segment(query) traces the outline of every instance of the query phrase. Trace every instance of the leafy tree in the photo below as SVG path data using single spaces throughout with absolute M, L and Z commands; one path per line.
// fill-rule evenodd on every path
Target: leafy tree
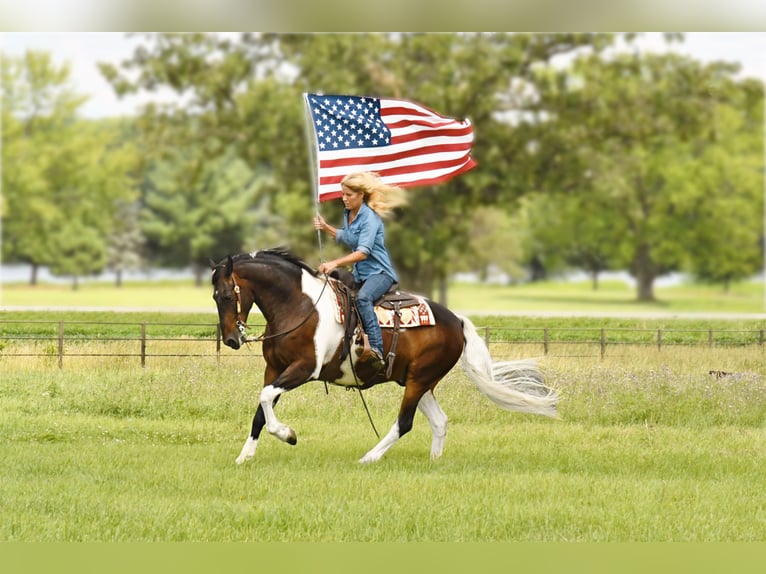
M 77 109 L 86 99 L 75 93 L 70 82 L 68 66 L 55 67 L 47 53 L 30 51 L 20 57 L 2 56 L 2 104 L 2 183 L 4 202 L 2 229 L 3 233 L 3 257 L 7 260 L 23 261 L 32 264 L 31 284 L 36 284 L 38 267 L 51 261 L 53 255 L 48 249 L 47 237 L 52 227 L 60 218 L 60 212 L 50 192 L 49 172 L 53 171 L 59 148 L 70 138 Z
M 118 131 L 108 124 L 77 120 L 77 111 L 86 98 L 75 94 L 70 84 L 68 65 L 56 68 L 46 53 L 29 52 L 20 58 L 9 58 L 3 70 L 3 187 L 7 202 L 3 217 L 3 248 L 6 258 L 32 263 L 31 283 L 35 283 L 38 266 L 48 264 L 53 272 L 75 276 L 75 285 L 77 273 L 89 274 L 103 269 L 106 238 L 112 227 L 117 202 L 132 198 L 134 190 L 129 174 L 134 157 Z M 72 245 L 78 248 L 85 259 L 73 256 Z M 67 238 L 70 233 L 78 237 Z
M 764 238 L 763 223 L 764 204 L 763 133 L 763 89 L 760 83 L 753 82 L 744 85 L 736 106 L 718 106 L 715 117 L 716 132 L 713 143 L 702 150 L 689 166 L 681 164 L 674 186 L 684 191 L 691 212 L 696 216 L 695 224 L 690 227 L 687 257 L 687 269 L 703 281 L 722 284 L 726 290 L 732 282 L 752 277 L 762 267 Z
M 85 225 L 81 220 L 74 219 L 62 222 L 48 237 L 49 247 L 56 255 L 49 263 L 50 269 L 54 275 L 69 276 L 73 277 L 72 288 L 77 290 L 79 283 L 79 277 L 95 274 L 101 271 L 105 268 L 107 261 L 106 247 L 100 234 L 94 227 Z
M 480 280 L 486 281 L 494 268 L 506 274 L 511 283 L 523 279 L 526 273 L 522 265 L 523 259 L 523 247 L 526 231 L 520 224 L 518 215 L 511 215 L 508 211 L 496 208 L 480 207 L 472 211 L 470 223 L 471 231 L 467 250 L 462 253 L 453 253 L 450 258 L 453 262 L 453 271 L 465 270 L 477 272 Z
M 107 252 L 107 266 L 115 272 L 115 285 L 121 288 L 123 272 L 140 268 L 143 261 L 141 253 L 145 244 L 145 238 L 140 226 L 140 204 L 136 202 L 127 202 L 123 201 L 116 204 L 116 216 L 114 225 L 108 235 Z
M 357 93 L 392 96 L 417 101 L 452 117 L 470 117 L 475 127 L 476 137 L 473 154 L 479 160 L 479 167 L 442 185 L 409 191 L 409 205 L 400 209 L 388 229 L 389 245 L 404 285 L 430 295 L 435 284 L 439 286 L 443 302 L 447 277 L 453 270 L 450 252 L 468 251 L 471 232 L 470 212 L 478 206 L 508 205 L 528 190 L 528 169 L 515 161 L 527 145 L 525 130 L 510 129 L 506 113 L 523 111 L 533 100 L 534 68 L 548 63 L 554 58 L 586 46 L 598 49 L 611 43 L 611 37 L 586 34 L 531 35 L 521 34 L 393 34 L 388 36 L 372 35 L 293 36 L 282 39 L 282 45 L 297 68 L 297 82 L 309 90 L 323 85 L 327 91 L 353 90 Z
M 592 195 L 600 209 L 581 212 L 589 227 L 596 229 L 597 219 L 609 222 L 601 230 L 603 243 L 615 243 L 615 252 L 637 280 L 637 296 L 640 301 L 654 299 L 653 282 L 659 275 L 682 268 L 686 261 L 693 229 L 702 223 L 700 204 L 689 201 L 689 187 L 678 184 L 704 165 L 706 151 L 716 146 L 716 125 L 721 119 L 721 106 L 737 106 L 743 88 L 734 77 L 736 66 L 721 63 L 703 64 L 679 55 L 623 54 L 609 59 L 588 55 L 578 58 L 570 68 L 548 76 L 539 107 L 547 111 L 550 130 L 538 147 L 536 158 L 543 188 L 550 193 Z M 732 167 L 736 161 L 730 153 L 719 158 Z M 722 189 L 707 188 L 711 195 L 720 196 Z
M 310 183 L 302 92 L 318 91 L 399 97 L 424 103 L 446 115 L 472 118 L 477 134 L 475 153 L 482 168 L 438 187 L 412 190 L 409 206 L 400 210 L 388 233 L 392 254 L 406 286 L 429 294 L 435 282 L 444 286 L 451 266 L 445 247 L 464 249 L 471 229 L 465 217 L 476 205 L 508 201 L 526 191 L 529 175 L 524 165 L 514 165 L 514 158 L 526 147 L 525 132 L 512 130 L 500 113 L 526 106 L 529 91 L 516 85 L 535 83 L 534 67 L 585 46 L 599 48 L 611 43 L 611 36 L 586 34 L 414 34 L 242 35 L 238 38 L 208 34 L 184 35 L 152 35 L 121 68 L 104 65 L 102 71 L 119 93 L 169 88 L 184 96 L 182 106 L 148 106 L 140 123 L 148 138 L 164 150 L 181 141 L 199 143 L 207 162 L 233 148 L 254 172 L 266 168 L 274 183 L 270 204 L 280 218 L 285 242 L 303 254 L 315 251 L 315 235 L 310 222 L 314 205 Z
M 202 284 L 202 273 L 207 267 L 208 260 L 216 253 L 235 253 L 242 250 L 246 239 L 251 235 L 255 223 L 253 209 L 263 183 L 258 181 L 247 166 L 240 160 L 231 156 L 218 158 L 215 162 L 201 162 L 197 154 L 180 151 L 174 161 L 169 160 L 159 163 L 150 171 L 145 195 L 142 225 L 149 247 L 155 252 L 155 259 L 166 265 L 175 266 L 193 263 L 197 285 Z

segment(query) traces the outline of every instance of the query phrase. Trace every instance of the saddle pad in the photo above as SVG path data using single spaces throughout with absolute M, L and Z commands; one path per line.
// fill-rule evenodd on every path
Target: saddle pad
M 416 295 L 419 304 L 400 308 L 400 328 L 410 328 L 435 325 L 435 318 L 428 302 L 422 297 Z M 394 328 L 394 312 L 376 305 L 374 309 L 380 325 L 384 328 Z M 340 296 L 335 290 L 335 318 L 338 323 L 344 324 L 345 320 L 345 315 L 342 301 Z
M 415 296 L 419 303 L 415 305 L 400 308 L 400 328 L 410 328 L 435 325 L 435 320 L 431 309 L 426 300 L 419 296 Z M 374 308 L 379 323 L 382 328 L 394 328 L 394 310 L 377 306 Z

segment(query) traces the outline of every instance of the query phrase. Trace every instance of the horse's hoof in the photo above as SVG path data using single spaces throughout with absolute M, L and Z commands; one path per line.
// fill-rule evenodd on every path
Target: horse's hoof
M 286 440 L 287 443 L 293 446 L 297 444 L 297 437 L 296 433 L 292 430 L 290 430 L 290 432 L 287 437 Z

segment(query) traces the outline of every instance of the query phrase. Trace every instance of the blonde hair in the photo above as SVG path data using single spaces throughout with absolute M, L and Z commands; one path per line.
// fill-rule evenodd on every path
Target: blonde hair
M 377 173 L 371 172 L 357 172 L 346 175 L 340 184 L 347 187 L 353 191 L 364 193 L 364 201 L 382 218 L 388 217 L 393 209 L 406 203 L 406 200 L 403 189 L 399 187 L 385 184 Z

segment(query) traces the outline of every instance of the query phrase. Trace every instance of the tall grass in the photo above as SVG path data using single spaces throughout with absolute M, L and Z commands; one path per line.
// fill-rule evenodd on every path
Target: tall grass
M 276 414 L 298 432 L 298 445 L 293 448 L 264 433 L 253 462 L 239 467 L 233 463 L 249 430 L 263 371 L 262 359 L 244 351 L 217 364 L 215 357 L 156 359 L 143 370 L 134 359 L 75 357 L 60 371 L 46 358 L 0 357 L 0 458 L 0 516 L 0 540 L 53 541 L 756 541 L 766 538 L 766 508 L 760 486 L 765 483 L 766 370 L 760 349 L 671 349 L 661 352 L 634 347 L 614 358 L 550 357 L 541 360 L 549 382 L 562 392 L 559 421 L 501 411 L 478 393 L 457 369 L 438 386 L 436 396 L 450 419 L 445 455 L 438 462 L 429 460 L 430 432 L 424 418 L 417 414 L 414 428 L 377 464 L 363 467 L 355 461 L 377 442 L 357 393 L 313 382 L 281 398 Z M 403 392 L 392 383 L 363 394 L 381 434 L 392 424 Z M 717 379 L 706 372 L 713 363 L 731 374 Z

